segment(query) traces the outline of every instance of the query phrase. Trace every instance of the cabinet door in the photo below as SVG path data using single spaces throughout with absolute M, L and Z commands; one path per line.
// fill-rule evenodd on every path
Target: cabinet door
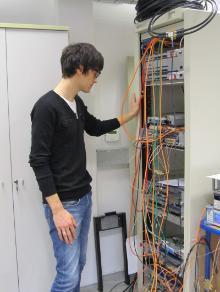
M 5 292 L 18 291 L 17 263 L 16 256 L 16 248 L 15 241 L 16 243 L 14 223 L 14 215 L 12 193 L 11 175 L 10 154 L 10 149 L 8 113 L 7 83 L 6 56 L 5 29 L 0 29 L 0 115 L 1 119 L 0 128 L 1 145 L 0 158 L 0 228 L 1 232 L 0 247 L 0 259 L 1 263 L 0 268 L 0 290 Z
M 41 194 L 37 185 L 34 174 L 28 163 L 31 141 L 31 128 L 30 113 L 34 104 L 39 97 L 54 87 L 61 77 L 60 57 L 63 47 L 67 45 L 68 41 L 68 33 L 64 31 L 34 30 L 7 29 L 6 33 L 7 47 L 8 92 L 9 104 L 10 129 L 12 172 L 13 186 L 13 193 L 15 213 L 15 224 L 17 239 L 17 247 L 18 269 L 20 292 L 48 292 L 55 272 L 55 265 L 50 238 L 41 200 Z

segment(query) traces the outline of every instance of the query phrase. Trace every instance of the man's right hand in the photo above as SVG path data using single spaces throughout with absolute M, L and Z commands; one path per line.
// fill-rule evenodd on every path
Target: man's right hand
M 66 210 L 62 207 L 59 208 L 53 211 L 53 217 L 54 223 L 56 227 L 58 234 L 59 239 L 65 241 L 66 244 L 72 244 L 76 236 L 76 229 L 77 225 L 75 220 L 71 214 Z
M 75 220 L 73 216 L 66 210 L 64 208 L 62 202 L 61 202 L 57 193 L 53 194 L 53 195 L 46 197 L 46 199 L 51 209 L 52 210 L 54 223 L 56 227 L 58 234 L 59 239 L 65 241 L 66 244 L 72 244 L 74 239 L 76 238 L 76 229 L 77 225 Z

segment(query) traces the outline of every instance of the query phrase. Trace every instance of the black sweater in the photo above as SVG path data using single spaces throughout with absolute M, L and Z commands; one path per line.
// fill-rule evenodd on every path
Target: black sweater
M 121 126 L 117 118 L 104 121 L 98 120 L 87 111 L 87 108 L 79 96 L 75 98 L 78 116 L 78 120 L 76 115 L 65 101 L 53 91 L 49 91 L 37 101 L 33 108 L 31 113 L 32 127 L 32 142 L 29 162 L 35 173 L 43 198 L 43 202 L 46 202 L 44 198 L 57 192 L 61 201 L 75 200 L 81 197 L 91 190 L 90 182 L 92 181 L 91 177 L 86 169 L 86 155 L 84 139 L 84 130 L 90 135 L 95 136 L 99 136 L 117 128 Z

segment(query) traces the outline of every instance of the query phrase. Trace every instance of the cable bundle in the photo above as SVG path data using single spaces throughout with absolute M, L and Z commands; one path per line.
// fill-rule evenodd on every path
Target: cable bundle
M 218 10 L 217 4 L 216 4 L 215 0 L 194 1 L 182 0 L 169 0 L 171 1 L 163 0 L 153 0 L 149 1 L 143 0 L 139 0 L 136 6 L 137 14 L 136 19 L 135 17 L 135 22 L 140 22 L 146 19 L 152 18 L 149 23 L 148 31 L 151 36 L 160 38 L 175 37 L 181 37 L 195 32 L 201 29 L 207 25 L 215 16 Z M 208 15 L 205 20 L 198 24 L 192 27 L 185 29 L 180 29 L 173 32 L 169 32 L 159 33 L 154 30 L 154 26 L 156 21 L 165 14 L 170 11 L 174 9 L 182 7 L 183 8 L 187 8 L 203 10 L 208 10 L 208 3 L 211 7 L 211 11 Z
M 148 0 L 150 1 L 144 0 L 139 0 L 135 8 L 137 12 L 136 19 L 135 17 L 135 22 L 140 22 L 144 20 L 148 19 L 156 15 L 157 15 L 158 11 L 169 12 L 170 8 L 171 5 L 172 9 L 176 8 L 176 4 L 177 5 L 181 2 L 183 7 L 185 7 L 184 4 L 188 5 L 187 7 L 193 8 L 196 9 L 203 9 L 203 5 L 197 1 L 191 1 L 171 0 Z
M 178 266 L 171 266 L 167 260 L 160 257 L 162 244 L 166 244 L 167 240 L 166 233 L 167 218 L 169 211 L 168 199 L 169 195 L 169 190 L 167 186 L 165 200 L 163 206 L 159 206 L 158 201 L 158 195 L 155 188 L 155 183 L 161 180 L 168 181 L 170 177 L 169 168 L 169 164 L 170 150 L 176 146 L 164 147 L 163 138 L 170 133 L 162 130 L 161 122 L 152 136 L 150 132 L 146 131 L 136 137 L 131 136 L 123 125 L 128 136 L 135 144 L 134 167 L 134 173 L 132 187 L 132 197 L 128 238 L 131 253 L 136 256 L 141 263 L 143 268 L 138 271 L 137 278 L 122 292 L 141 291 L 148 291 L 152 292 L 156 291 L 183 292 L 184 286 L 183 287 L 184 279 L 189 278 L 189 273 L 193 272 L 192 267 L 194 264 L 195 270 L 194 291 L 200 291 L 200 285 L 203 287 L 206 283 L 204 277 L 201 277 L 201 264 L 206 254 L 201 248 L 207 247 L 212 259 L 212 266 L 209 286 L 210 292 L 213 286 L 214 277 L 218 272 L 218 266 L 220 251 L 220 240 L 213 251 L 208 242 L 200 233 L 201 221 L 204 215 L 205 209 L 202 211 L 193 245 L 191 246 L 190 250 L 185 250 L 186 255 L 185 260 Z M 146 44 L 146 46 L 141 53 L 141 58 L 134 72 L 133 76 L 125 93 L 122 106 L 122 116 L 124 112 L 125 99 L 130 91 L 139 67 L 141 67 L 141 93 L 143 96 L 142 108 L 143 112 L 143 120 L 139 128 L 146 127 L 150 106 L 150 115 L 155 116 L 162 117 L 163 102 L 163 80 L 162 76 L 163 56 L 164 49 L 168 48 L 173 49 L 173 45 L 177 48 L 181 47 L 182 39 L 175 41 L 153 38 Z M 152 92 L 147 91 L 148 74 L 150 66 L 155 70 L 159 69 L 160 74 L 159 85 L 159 89 L 155 90 L 155 74 L 152 74 L 151 84 Z M 133 245 L 130 238 L 140 233 L 137 229 L 141 215 L 141 225 L 143 222 L 143 241 L 139 243 L 140 238 L 134 239 Z M 145 280 L 139 283 L 145 287 L 136 288 L 137 280 L 139 276 Z M 155 54 L 160 55 L 158 62 L 154 67 Z M 171 82 L 171 94 L 170 99 L 174 98 L 172 89 L 173 85 Z M 173 105 L 172 113 L 176 109 Z M 180 219 L 180 228 L 182 223 Z

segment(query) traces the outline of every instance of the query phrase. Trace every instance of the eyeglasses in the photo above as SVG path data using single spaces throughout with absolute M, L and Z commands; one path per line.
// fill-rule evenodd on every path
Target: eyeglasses
M 97 79 L 101 73 L 101 72 L 96 71 L 95 69 L 94 72 L 95 79 Z

